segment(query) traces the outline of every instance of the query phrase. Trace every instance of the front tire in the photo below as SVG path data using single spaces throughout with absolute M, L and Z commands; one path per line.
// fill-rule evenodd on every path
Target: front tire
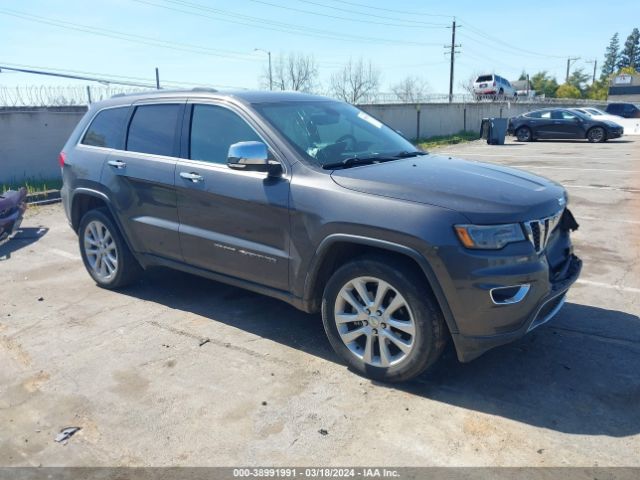
M 519 141 L 523 142 L 527 142 L 531 141 L 533 137 L 532 134 L 531 129 L 528 127 L 519 127 L 516 131 L 516 136 L 518 140 Z
M 606 133 L 604 129 L 600 127 L 592 127 L 587 133 L 587 138 L 590 143 L 600 143 L 606 141 Z
M 106 208 L 97 208 L 89 211 L 82 217 L 78 231 L 79 245 L 82 258 L 85 267 L 98 286 L 108 289 L 117 289 L 129 285 L 139 278 L 142 269 L 132 254 Z
M 359 259 L 346 264 L 335 272 L 326 285 L 322 301 L 322 317 L 325 330 L 333 348 L 349 367 L 361 374 L 376 380 L 392 382 L 405 381 L 418 375 L 435 363 L 440 356 L 446 344 L 447 332 L 442 314 L 424 278 L 402 263 L 392 266 L 384 258 L 371 256 Z

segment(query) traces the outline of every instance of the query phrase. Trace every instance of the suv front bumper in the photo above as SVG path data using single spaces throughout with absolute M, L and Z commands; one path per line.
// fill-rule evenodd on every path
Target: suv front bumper
M 488 336 L 473 336 L 456 333 L 452 334 L 458 357 L 461 362 L 468 362 L 476 358 L 492 348 L 512 342 L 522 337 L 532 330 L 552 319 L 560 310 L 564 303 L 567 291 L 580 275 L 583 262 L 577 256 L 570 254 L 564 278 L 551 283 L 551 291 L 539 301 L 537 306 L 527 320 L 517 330 Z

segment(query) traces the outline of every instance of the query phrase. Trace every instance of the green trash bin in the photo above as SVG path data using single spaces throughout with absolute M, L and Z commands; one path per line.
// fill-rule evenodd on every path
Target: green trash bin
M 490 125 L 489 134 L 487 140 L 487 144 L 498 145 L 503 145 L 505 142 L 508 124 L 508 119 L 504 118 L 490 118 Z

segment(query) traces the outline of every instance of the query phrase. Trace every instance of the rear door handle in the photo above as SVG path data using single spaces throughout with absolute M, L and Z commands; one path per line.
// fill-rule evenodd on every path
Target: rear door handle
M 188 180 L 194 183 L 197 183 L 203 181 L 203 177 L 200 175 L 194 172 L 180 172 L 180 177 L 184 179 Z
M 109 160 L 107 163 L 111 166 L 116 168 L 118 169 L 122 169 L 126 167 L 126 163 L 120 160 Z

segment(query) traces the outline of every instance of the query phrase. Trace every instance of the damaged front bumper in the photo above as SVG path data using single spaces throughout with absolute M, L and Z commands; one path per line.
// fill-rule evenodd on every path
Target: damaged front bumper
M 501 255 L 486 260 L 477 253 L 465 263 L 474 267 L 467 277 L 471 279 L 462 290 L 466 300 L 458 305 L 458 312 L 463 312 L 456 319 L 459 330 L 452 334 L 458 357 L 463 362 L 471 361 L 492 348 L 512 342 L 551 320 L 561 310 L 568 290 L 579 277 L 583 262 L 574 254 L 569 232 L 577 229 L 578 225 L 569 211 L 565 210 L 557 229 L 551 234 L 545 249 L 540 254 L 518 255 L 526 245 L 514 245 L 511 250 L 505 249 Z M 463 309 L 465 305 L 472 305 L 472 308 Z
M 515 331 L 489 336 L 470 336 L 459 334 L 452 334 L 460 362 L 468 362 L 478 357 L 492 348 L 510 343 L 522 337 L 532 330 L 550 321 L 560 310 L 564 303 L 567 292 L 571 286 L 579 277 L 583 262 L 576 256 L 572 254 L 568 259 L 567 277 L 552 284 L 551 292 L 541 301 L 525 323 Z
M 26 200 L 27 190 L 23 187 L 17 191 L 8 191 L 0 195 L 0 242 L 8 241 L 18 230 L 22 222 L 24 213 L 27 207 Z

